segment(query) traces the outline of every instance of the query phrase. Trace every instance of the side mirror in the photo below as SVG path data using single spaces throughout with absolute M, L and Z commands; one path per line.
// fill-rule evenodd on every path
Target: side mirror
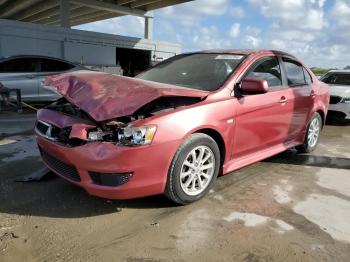
M 268 88 L 269 89 L 267 81 L 263 79 L 259 78 L 252 77 L 248 77 L 243 80 L 241 85 L 241 89 L 243 92 L 252 93 L 264 93 L 268 92 Z

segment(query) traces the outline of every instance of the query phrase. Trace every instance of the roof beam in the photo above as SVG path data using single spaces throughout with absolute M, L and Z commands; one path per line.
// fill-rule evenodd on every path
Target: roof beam
M 18 20 L 22 20 L 26 18 L 42 12 L 50 9 L 59 5 L 59 2 L 56 0 L 44 0 L 24 10 L 19 12 L 12 16 L 11 15 L 11 19 Z
M 8 0 L 0 0 L 0 6 L 6 2 Z
M 140 0 L 138 1 L 132 2 L 130 5 L 131 8 L 135 8 L 150 4 L 161 1 L 159 0 Z
M 102 20 L 108 19 L 120 16 L 122 16 L 115 13 L 107 12 L 105 13 L 97 16 L 85 17 L 87 18 L 82 18 L 75 20 L 73 18 L 71 25 L 74 26 L 89 23 Z
M 72 3 L 76 3 L 77 4 L 86 6 L 100 10 L 116 13 L 120 15 L 131 15 L 143 17 L 151 17 L 151 13 L 150 15 L 147 11 L 137 9 L 133 9 L 128 7 L 122 6 L 115 4 L 107 2 L 103 2 L 95 0 L 71 0 Z
M 71 9 L 70 15 L 70 19 L 72 20 L 77 18 L 78 17 L 89 14 L 98 12 L 102 12 L 88 7 L 77 7 L 79 8 Z M 50 17 L 45 17 L 39 20 L 36 21 L 39 23 L 47 24 L 58 23 L 60 20 L 60 14 L 58 11 L 58 13 Z
M 124 5 L 135 1 L 137 0 L 117 0 L 117 4 L 120 5 Z
M 145 6 L 145 9 L 148 10 L 152 10 L 161 8 L 178 4 L 186 2 L 190 2 L 195 0 L 182 1 L 184 0 L 168 0 L 166 1 L 159 1 Z
M 47 19 L 60 14 L 60 8 L 61 7 L 57 6 L 50 9 L 43 11 L 32 16 L 26 18 L 21 21 L 28 22 L 35 22 L 39 21 L 43 19 Z M 82 7 L 74 5 L 72 6 L 71 7 L 71 11 L 73 11 Z
M 32 1 L 24 0 L 10 0 L 12 1 L 8 1 L 1 6 L 0 13 L 0 18 L 7 18 L 22 10 L 23 10 L 33 4 L 37 3 L 39 0 Z

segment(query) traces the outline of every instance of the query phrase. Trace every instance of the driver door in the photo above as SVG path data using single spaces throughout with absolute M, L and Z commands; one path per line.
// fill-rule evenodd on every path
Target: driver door
M 243 94 L 243 97 L 237 99 L 236 122 L 235 135 L 233 145 L 233 158 L 237 158 L 244 157 L 259 151 L 265 150 L 277 145 L 282 144 L 287 140 L 289 130 L 292 117 L 292 104 L 289 102 L 292 94 L 289 88 L 285 85 L 282 77 L 281 68 L 279 60 L 276 56 L 271 56 L 260 59 L 252 65 L 243 78 L 248 77 L 253 77 L 265 79 L 269 86 L 269 92 L 261 94 Z

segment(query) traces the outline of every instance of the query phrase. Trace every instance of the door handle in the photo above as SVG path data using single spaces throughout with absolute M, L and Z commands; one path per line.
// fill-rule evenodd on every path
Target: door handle
M 282 104 L 287 102 L 287 98 L 284 96 L 283 95 L 280 99 L 279 103 L 281 103 Z
M 314 90 L 311 90 L 311 91 L 310 95 L 313 99 L 316 95 Z

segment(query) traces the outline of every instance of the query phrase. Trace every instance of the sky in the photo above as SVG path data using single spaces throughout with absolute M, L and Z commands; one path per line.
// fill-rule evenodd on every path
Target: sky
M 183 52 L 213 49 L 271 49 L 285 51 L 294 55 L 305 62 L 310 67 L 343 68 L 350 64 L 350 0 L 197 0 L 157 10 L 154 13 L 154 40 L 167 41 L 181 43 Z M 125 16 L 82 25 L 75 28 L 79 29 L 130 36 L 143 37 L 144 29 L 144 19 L 139 17 Z

